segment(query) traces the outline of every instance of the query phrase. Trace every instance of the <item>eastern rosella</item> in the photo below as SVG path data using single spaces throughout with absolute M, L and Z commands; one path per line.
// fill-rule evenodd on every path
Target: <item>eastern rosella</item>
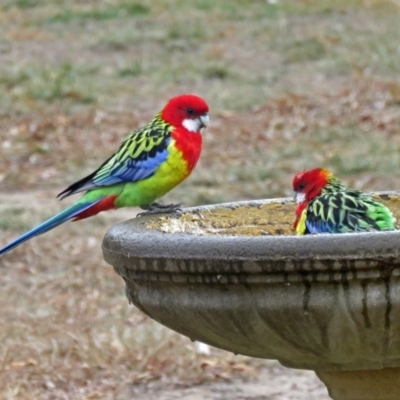
M 299 236 L 310 233 L 337 233 L 373 231 L 396 230 L 395 219 L 388 208 L 363 192 L 347 187 L 328 170 L 321 168 L 299 172 L 293 179 L 293 187 L 297 204 L 296 218 L 293 226 Z
M 96 170 L 86 177 L 72 184 L 57 196 L 61 199 L 80 192 L 86 192 L 76 203 L 43 223 L 24 234 L 1 249 L 0 256 L 4 254 L 33 237 L 44 233 L 69 220 L 80 220 L 97 214 L 102 211 L 123 207 L 138 206 L 150 213 L 161 212 L 170 212 L 178 209 L 178 205 L 163 206 L 154 202 L 172 189 L 189 176 L 196 165 L 200 155 L 202 146 L 201 130 L 208 125 L 209 120 L 207 103 L 201 98 L 194 95 L 188 94 L 171 98 L 161 112 L 147 125 L 132 132 L 123 142 L 117 151 Z

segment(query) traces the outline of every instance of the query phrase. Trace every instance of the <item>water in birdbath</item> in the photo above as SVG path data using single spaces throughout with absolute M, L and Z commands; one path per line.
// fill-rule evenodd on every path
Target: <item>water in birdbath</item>
M 167 233 L 186 232 L 201 235 L 212 235 L 216 234 L 225 235 L 251 235 L 255 236 L 266 235 L 293 235 L 294 231 L 292 227 L 294 219 L 295 203 L 291 201 L 277 199 L 277 200 L 261 204 L 256 202 L 252 204 L 230 206 L 230 205 L 198 211 L 183 212 L 181 215 L 173 215 L 163 216 L 158 219 L 151 221 L 146 227 L 150 229 L 155 229 Z M 373 195 L 374 199 L 386 205 L 392 211 L 400 225 L 400 199 L 398 195 L 386 194 Z

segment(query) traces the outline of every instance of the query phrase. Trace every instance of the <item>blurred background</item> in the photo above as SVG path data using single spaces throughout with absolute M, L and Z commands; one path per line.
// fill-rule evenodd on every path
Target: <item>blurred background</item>
M 181 202 L 186 206 L 249 199 L 291 196 L 291 177 L 300 169 L 326 166 L 347 184 L 366 191 L 400 189 L 399 157 L 400 143 L 400 32 L 398 28 L 400 0 L 387 0 L 234 0 L 0 0 L 0 246 L 75 200 L 59 203 L 54 197 L 69 184 L 91 172 L 114 151 L 128 132 L 150 121 L 170 97 L 187 91 L 203 96 L 210 105 L 211 126 L 205 131 L 201 161 L 190 178 L 165 197 L 165 202 Z M 18 248 L 0 260 L 0 399 L 152 399 L 243 399 L 326 399 L 326 392 L 310 372 L 285 370 L 273 362 L 251 359 L 199 346 L 148 319 L 125 300 L 123 282 L 102 259 L 101 242 L 108 226 L 134 216 L 137 210 L 119 210 L 74 224 L 69 223 Z

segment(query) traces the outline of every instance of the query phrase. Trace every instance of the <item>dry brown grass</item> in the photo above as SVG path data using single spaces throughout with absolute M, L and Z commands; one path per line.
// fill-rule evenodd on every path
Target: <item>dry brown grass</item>
M 133 5 L 119 0 L 93 1 L 3 0 L 0 4 L 0 240 L 2 244 L 60 209 L 54 196 L 68 184 L 92 170 L 113 151 L 127 132 L 151 119 L 168 97 L 180 92 L 194 92 L 204 96 L 211 105 L 211 126 L 206 132 L 202 161 L 192 177 L 166 197 L 165 201 L 183 201 L 185 205 L 291 195 L 290 179 L 300 169 L 322 165 L 330 168 L 347 183 L 365 190 L 399 189 L 400 119 L 400 82 L 397 75 L 399 53 L 398 2 L 366 0 L 338 1 L 278 1 L 276 5 L 263 1 L 144 1 Z M 122 280 L 101 259 L 100 243 L 107 227 L 133 214 L 123 210 L 75 224 L 68 224 L 22 246 L 0 260 L 0 337 L 0 399 L 127 399 L 133 386 L 159 380 L 165 385 L 198 383 L 235 377 L 251 378 L 264 363 L 213 350 L 210 356 L 199 355 L 190 341 L 153 322 L 126 302 Z
M 63 229 L 49 233 L 19 248 L 1 260 L 2 276 L 2 290 L 0 294 L 1 347 L 0 352 L 0 398 L 9 399 L 33 398 L 38 399 L 125 399 L 133 388 L 157 380 L 164 380 L 166 385 L 202 383 L 217 380 L 228 380 L 234 377 L 251 378 L 255 375 L 255 368 L 245 359 L 214 349 L 208 357 L 198 353 L 195 345 L 185 338 L 156 323 L 128 304 L 124 294 L 124 283 L 102 259 L 100 248 L 102 237 L 107 226 L 121 219 L 133 216 L 134 212 L 122 212 L 78 224 L 67 224 Z M 18 217 L 23 220 L 33 213 L 37 220 L 44 219 L 43 203 L 50 193 L 46 191 L 27 195 L 23 201 L 19 196 L 2 196 L 2 203 L 12 202 L 16 208 L 25 207 Z M 46 214 L 55 211 L 55 207 L 50 207 Z M 4 240 L 12 237 L 11 233 L 3 236 Z

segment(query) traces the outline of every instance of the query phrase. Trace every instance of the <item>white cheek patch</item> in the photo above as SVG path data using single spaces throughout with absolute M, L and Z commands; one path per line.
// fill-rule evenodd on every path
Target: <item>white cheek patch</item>
M 305 201 L 306 197 L 305 193 L 296 193 L 296 200 L 297 204 L 299 204 Z
M 182 123 L 182 124 L 188 131 L 193 132 L 198 132 L 200 127 L 200 123 L 198 119 L 184 119 Z

